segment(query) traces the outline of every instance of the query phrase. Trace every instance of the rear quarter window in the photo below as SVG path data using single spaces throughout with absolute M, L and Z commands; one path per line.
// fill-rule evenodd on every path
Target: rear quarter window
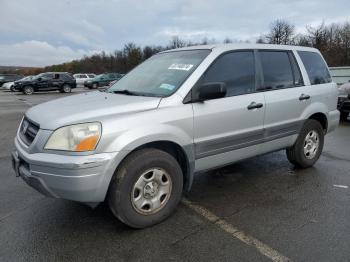
M 303 63 L 309 77 L 311 85 L 315 85 L 320 84 L 332 82 L 332 80 L 327 66 L 319 53 L 306 51 L 298 51 L 298 53 Z

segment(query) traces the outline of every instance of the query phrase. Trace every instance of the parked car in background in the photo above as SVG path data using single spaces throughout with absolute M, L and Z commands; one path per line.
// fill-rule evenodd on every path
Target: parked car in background
M 153 56 L 137 67 L 104 92 L 91 92 L 52 101 L 32 107 L 26 112 L 15 138 L 16 151 L 12 153 L 12 161 L 15 173 L 44 195 L 83 202 L 91 206 L 106 201 L 115 216 L 131 227 L 142 228 L 159 223 L 170 215 L 179 203 L 183 191 L 190 190 L 194 174 L 266 153 L 285 149 L 289 161 L 297 167 L 306 168 L 313 166 L 321 155 L 326 134 L 336 129 L 339 123 L 339 112 L 337 108 L 338 87 L 331 79 L 327 65 L 318 49 L 296 46 L 249 44 L 228 44 L 200 46 L 165 51 Z
M 7 82 L 2 85 L 2 89 L 7 90 L 14 92 L 13 85 L 14 87 L 14 82 Z
M 92 79 L 96 77 L 96 74 L 88 73 L 77 73 L 79 74 L 74 74 L 73 77 L 75 78 L 77 86 L 80 87 L 84 87 L 84 82 L 89 79 Z
M 20 79 L 24 77 L 23 75 L 13 74 L 0 74 L 0 87 L 2 87 L 4 83 L 11 82 L 13 82 Z
M 115 73 L 106 73 L 97 76 L 94 78 L 90 80 L 88 80 L 84 82 L 84 86 L 89 88 L 90 89 L 95 89 L 99 87 L 106 86 L 107 86 L 113 81 L 118 80 L 123 77 L 123 74 Z
M 63 72 L 48 72 L 46 73 L 42 73 L 29 79 L 24 79 L 20 81 L 15 82 L 13 87 L 15 91 L 20 91 L 28 95 L 32 94 L 33 92 L 42 91 L 50 91 L 57 90 L 63 93 L 69 93 L 74 88 L 76 88 L 76 81 L 73 76 L 69 73 Z
M 2 85 L 4 86 L 2 86 L 5 90 L 9 90 L 13 92 L 15 92 L 16 91 L 14 87 L 16 81 L 13 82 L 8 82 Z M 33 78 L 33 76 L 27 76 L 18 80 L 17 81 L 25 81 L 29 80 Z
M 338 101 L 338 110 L 340 111 L 342 120 L 346 120 L 348 118 L 350 111 L 350 80 L 349 82 L 342 85 L 338 88 L 339 92 Z

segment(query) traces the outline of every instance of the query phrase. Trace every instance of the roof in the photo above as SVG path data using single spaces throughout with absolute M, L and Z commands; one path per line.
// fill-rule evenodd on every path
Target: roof
M 202 45 L 192 46 L 162 51 L 165 52 L 177 51 L 188 50 L 208 49 L 212 50 L 225 52 L 226 51 L 241 49 L 261 49 L 282 50 L 292 50 L 307 51 L 318 52 L 318 50 L 314 48 L 308 47 L 289 45 L 284 45 L 266 44 L 262 44 L 240 43 L 235 43 L 231 44 L 222 44 Z

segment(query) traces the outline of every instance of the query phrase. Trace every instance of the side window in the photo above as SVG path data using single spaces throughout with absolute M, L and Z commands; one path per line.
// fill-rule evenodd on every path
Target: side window
M 216 60 L 209 68 L 200 81 L 200 84 L 205 84 L 215 82 L 225 82 L 227 91 L 226 97 L 245 94 L 255 92 L 255 62 L 254 55 L 253 51 L 238 51 L 236 52 L 228 53 L 223 55 Z
M 259 51 L 262 68 L 263 74 L 264 84 L 263 89 L 279 89 L 293 87 L 294 85 L 294 80 L 292 68 L 289 57 L 288 52 L 284 51 Z
M 320 55 L 318 53 L 314 52 L 302 51 L 298 51 L 298 53 L 304 65 L 309 77 L 312 86 L 313 85 L 327 83 L 331 82 L 332 80 L 329 72 L 327 66 Z
M 53 74 L 53 79 L 56 79 L 54 80 L 59 79 L 60 79 L 60 74 Z
M 88 77 L 90 78 L 94 78 L 95 76 L 96 75 L 89 74 Z
M 44 74 L 42 75 L 42 79 L 49 80 L 51 80 L 53 77 L 53 75 L 49 73 L 48 74 Z
M 80 78 L 87 78 L 87 76 L 83 74 L 82 75 L 81 73 Z
M 294 85 L 297 86 L 303 86 L 304 84 L 303 77 L 302 77 L 300 69 L 296 60 L 293 53 L 291 52 L 289 52 L 289 55 L 293 71 L 294 79 Z
M 62 80 L 67 81 L 71 80 L 72 78 L 72 76 L 68 74 L 61 74 L 60 77 Z

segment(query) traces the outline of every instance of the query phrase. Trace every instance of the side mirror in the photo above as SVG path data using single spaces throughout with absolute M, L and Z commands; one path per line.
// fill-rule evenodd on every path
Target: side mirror
M 198 101 L 202 101 L 220 98 L 225 97 L 226 93 L 226 87 L 224 82 L 210 82 L 212 83 L 208 83 L 201 85 L 197 88 L 198 100 Z
M 40 77 L 39 76 L 38 81 L 42 81 L 42 78 Z

